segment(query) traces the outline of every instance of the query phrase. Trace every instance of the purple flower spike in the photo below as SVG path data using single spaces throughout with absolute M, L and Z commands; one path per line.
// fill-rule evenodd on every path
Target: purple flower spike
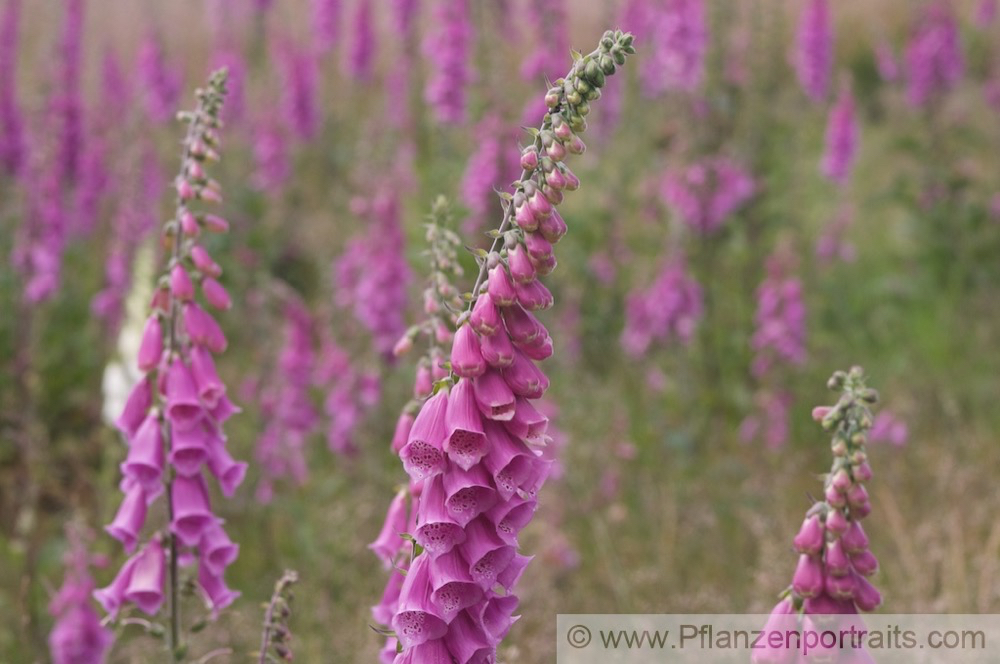
M 796 40 L 795 66 L 800 84 L 811 100 L 818 102 L 824 100 L 828 94 L 833 58 L 833 33 L 828 0 L 809 0 L 801 15 Z

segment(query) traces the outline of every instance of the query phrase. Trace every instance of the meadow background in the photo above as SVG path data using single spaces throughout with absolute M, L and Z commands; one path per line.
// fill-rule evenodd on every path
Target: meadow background
M 23 166 L 0 173 L 0 625 L 0 662 L 49 662 L 47 601 L 61 582 L 67 521 L 94 529 L 91 548 L 111 561 L 93 574 L 103 586 L 121 563 L 121 547 L 99 529 L 114 516 L 123 443 L 104 415 L 107 399 L 120 400 L 155 268 L 182 128 L 172 118 L 216 65 L 232 68 L 221 165 L 216 168 L 232 233 L 211 241 L 235 305 L 219 318 L 231 343 L 219 367 L 243 413 L 227 424 L 230 449 L 251 468 L 235 498 L 214 504 L 242 549 L 226 580 L 243 596 L 193 643 L 192 654 L 230 646 L 236 663 L 258 647 L 262 607 L 283 568 L 299 571 L 292 628 L 296 658 L 304 662 L 375 661 L 382 640 L 368 627 L 386 575 L 366 546 L 377 534 L 394 487 L 406 477 L 388 442 L 413 380 L 413 363 L 385 352 L 419 314 L 426 273 L 423 221 L 438 194 L 453 201 L 453 225 L 468 245 L 483 246 L 501 211 L 492 189 L 508 185 L 522 125 L 537 123 L 537 100 L 570 63 L 568 47 L 588 51 L 608 26 L 635 31 L 637 53 L 594 106 L 586 153 L 573 166 L 583 185 L 561 208 L 570 229 L 550 281 L 557 305 L 543 316 L 555 342 L 548 397 L 562 471 L 547 484 L 521 547 L 537 557 L 520 583 L 521 618 L 500 650 L 501 662 L 552 662 L 557 612 L 767 612 L 795 568 L 791 539 L 829 461 L 828 438 L 808 413 L 831 398 L 824 385 L 832 370 L 861 363 L 882 395 L 882 434 L 871 444 L 873 512 L 866 525 L 882 567 L 877 580 L 889 612 L 1000 612 L 1000 494 L 997 490 L 1000 352 L 1000 17 L 986 20 L 989 2 L 831 1 L 835 52 L 824 96 L 810 100 L 796 77 L 797 25 L 806 2 L 704 0 L 708 40 L 695 84 L 662 86 L 662 26 L 629 25 L 642 1 L 470 1 L 469 48 L 458 114 L 441 120 L 441 104 L 424 96 L 446 44 L 427 50 L 441 24 L 439 0 L 401 2 L 343 1 L 334 31 L 319 35 L 311 1 L 84 2 L 79 51 L 66 56 L 67 1 L 22 1 L 16 30 L 0 31 L 0 98 L 13 94 L 23 122 Z M 308 479 L 277 477 L 254 458 L 287 378 L 279 361 L 294 306 L 306 311 L 315 354 L 332 340 L 344 359 L 331 383 L 304 387 L 316 417 L 302 432 Z M 740 166 L 753 179 L 753 191 L 708 233 L 695 231 L 664 193 L 665 178 L 718 155 Z M 914 105 L 905 49 L 927 14 L 942 7 L 957 20 L 962 74 Z M 780 280 L 800 280 L 803 324 L 782 319 L 791 352 L 754 348 L 758 299 L 770 262 Z M 849 176 L 839 184 L 820 173 L 828 120 L 844 84 L 852 89 L 860 140 Z M 655 312 L 674 306 L 678 282 L 654 280 L 677 265 L 701 286 L 700 306 L 646 324 L 651 344 L 622 344 L 643 295 Z M 78 163 L 59 180 L 62 94 L 73 77 L 79 82 Z M 57 264 L 40 287 L 14 258 L 23 242 L 54 242 Z M 119 635 L 110 662 L 153 661 L 160 645 L 128 626 Z M 760 354 L 776 358 L 765 371 L 751 370 Z M 274 482 L 268 502 L 259 487 Z

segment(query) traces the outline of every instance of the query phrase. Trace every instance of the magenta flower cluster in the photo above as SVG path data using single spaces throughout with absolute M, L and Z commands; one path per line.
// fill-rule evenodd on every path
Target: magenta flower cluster
M 113 634 L 101 625 L 99 616 L 91 605 L 91 594 L 95 587 L 89 569 L 97 561 L 89 554 L 87 544 L 90 533 L 79 528 L 67 527 L 67 536 L 69 547 L 64 557 L 65 575 L 62 586 L 51 600 L 48 608 L 55 621 L 48 640 L 49 650 L 53 664 L 102 664 L 113 641 Z
M 529 26 L 533 36 L 531 40 L 532 49 L 527 54 L 521 64 L 521 77 L 528 81 L 537 82 L 560 75 L 566 55 L 569 51 L 568 19 L 566 9 L 566 0 L 539 0 L 526 5 L 524 12 L 525 24 Z
M 821 173 L 838 185 L 843 186 L 848 182 L 858 149 L 859 132 L 853 95 L 849 86 L 845 84 L 841 90 L 836 103 L 831 110 L 825 136 L 825 151 L 820 164 Z
M 110 585 L 93 594 L 113 618 L 128 604 L 154 616 L 164 603 L 167 568 L 171 569 L 170 585 L 176 590 L 178 557 L 193 555 L 198 564 L 197 583 L 214 613 L 226 606 L 238 596 L 222 580 L 226 568 L 237 556 L 238 546 L 230 540 L 212 509 L 207 475 L 215 478 L 224 496 L 231 497 L 245 475 L 247 465 L 233 460 L 227 450 L 222 424 L 238 410 L 229 400 L 212 358 L 228 345 L 219 324 L 196 300 L 198 290 L 209 306 L 223 311 L 231 306 L 230 297 L 218 280 L 222 271 L 201 243 L 202 234 L 225 231 L 229 226 L 222 218 L 193 209 L 192 203 L 221 201 L 219 185 L 207 175 L 205 166 L 218 159 L 218 120 L 225 91 L 225 71 L 214 74 L 206 88 L 198 91 L 198 109 L 183 116 L 189 127 L 180 174 L 175 183 L 178 203 L 175 218 L 166 224 L 166 241 L 172 252 L 147 320 L 137 358 L 138 368 L 145 374 L 132 391 L 116 424 L 130 446 L 121 468 L 124 499 L 107 530 L 131 555 Z M 149 510 L 165 492 L 169 524 L 142 542 Z
M 256 444 L 255 460 L 262 472 L 254 496 L 261 503 L 269 503 L 273 496 L 275 480 L 287 477 L 297 484 L 302 485 L 308 477 L 308 464 L 306 458 L 306 440 L 319 424 L 319 416 L 312 402 L 310 392 L 313 382 L 313 372 L 317 359 L 314 350 L 312 317 L 305 305 L 297 299 L 289 298 L 284 307 L 284 323 L 283 344 L 278 354 L 274 375 L 263 385 L 259 397 L 260 414 L 266 424 Z
M 704 0 L 663 0 L 646 8 L 645 17 L 650 30 L 651 50 L 642 70 L 643 90 L 649 95 L 654 96 L 670 90 L 693 91 L 699 87 L 704 77 L 706 55 L 709 43 L 709 35 L 706 23 Z
M 0 17 L 0 167 L 7 175 L 15 175 L 20 172 L 25 156 L 25 147 L 24 123 L 18 102 L 16 88 L 16 79 L 18 48 L 18 25 L 20 21 L 21 0 L 9 0 L 5 5 L 3 13 Z
M 964 61 L 957 23 L 949 3 L 940 0 L 936 0 L 927 6 L 916 27 L 906 48 L 905 56 L 907 77 L 906 84 L 907 101 L 914 107 L 921 107 L 934 97 L 952 88 L 964 74 Z
M 665 202 L 685 224 L 698 233 L 710 234 L 718 230 L 729 217 L 752 198 L 756 187 L 752 177 L 741 165 L 726 157 L 719 156 L 706 158 L 683 169 L 669 171 L 664 178 L 661 194 Z
M 866 432 L 872 425 L 872 415 L 868 405 L 877 401 L 876 391 L 866 387 L 861 369 L 856 367 L 849 372 L 836 372 L 830 382 L 831 389 L 842 390 L 842 395 L 835 406 L 814 408 L 813 417 L 832 433 L 833 465 L 824 482 L 824 496 L 809 509 L 793 544 L 800 557 L 790 585 L 772 611 L 764 632 L 783 631 L 794 617 L 800 616 L 807 626 L 813 628 L 811 615 L 856 614 L 860 611 L 874 611 L 882 602 L 881 594 L 868 579 L 878 570 L 878 561 L 869 548 L 869 540 L 860 522 L 872 511 L 866 485 L 872 479 L 872 471 L 867 459 Z M 756 651 L 750 660 L 756 664 L 797 661 L 794 650 L 770 648 Z
M 800 366 L 806 359 L 805 341 L 806 337 L 806 314 L 801 281 L 796 277 L 789 274 L 789 258 L 776 251 L 767 261 L 767 276 L 757 290 L 757 310 L 755 316 L 756 329 L 751 339 L 751 346 L 756 354 L 752 366 L 752 374 L 760 379 L 770 372 L 777 362 Z
M 465 122 L 467 109 L 467 88 L 473 77 L 470 62 L 474 28 L 471 21 L 469 0 L 437 0 L 433 8 L 434 30 L 430 33 L 424 46 L 425 52 L 433 65 L 425 89 L 425 99 L 432 109 L 437 120 L 444 125 Z
M 646 353 L 654 342 L 667 342 L 674 338 L 682 344 L 689 344 L 703 312 L 703 300 L 701 287 L 689 273 L 682 257 L 665 260 L 658 276 L 646 289 L 628 295 L 625 311 L 625 326 L 620 340 L 627 354 L 638 357 Z
M 796 49 L 794 63 L 799 82 L 807 96 L 814 101 L 823 101 L 828 96 L 833 62 L 833 29 L 828 0 L 809 0 L 801 13 L 796 36 Z
M 352 211 L 362 222 L 363 231 L 349 241 L 342 254 L 333 265 L 335 302 L 339 308 L 350 308 L 359 322 L 371 333 L 374 347 L 379 353 L 388 356 L 397 340 L 405 329 L 406 289 L 412 277 L 405 257 L 405 240 L 397 194 L 387 189 L 376 194 L 372 199 L 356 198 L 352 203 Z
M 591 102 L 632 49 L 631 35 L 607 32 L 598 50 L 578 61 L 567 78 L 557 80 L 545 97 L 549 112 L 533 144 L 521 153 L 523 172 L 508 205 L 492 251 L 484 254 L 470 311 L 461 318 L 452 342 L 448 375 L 437 382 L 407 431 L 399 432 L 399 455 L 410 478 L 414 503 L 407 514 L 404 492 L 391 505 L 383 531 L 373 547 L 390 565 L 407 544 L 399 535 L 408 531 L 417 548 L 405 576 L 395 574 L 375 614 L 377 619 L 388 618 L 401 651 L 393 660 L 396 664 L 493 661 L 498 644 L 513 625 L 517 598 L 512 592 L 530 557 L 518 553 L 518 534 L 531 518 L 537 504 L 537 494 L 552 468 L 536 448 L 546 439 L 547 418 L 532 404 L 546 392 L 550 381 L 535 363 L 552 356 L 552 338 L 534 313 L 552 306 L 553 297 L 540 279 L 556 268 L 554 246 L 568 230 L 557 209 L 567 191 L 577 190 L 580 181 L 563 163 L 569 154 L 581 154 L 586 148 L 580 137 Z
M 146 113 L 150 121 L 157 124 L 163 124 L 171 120 L 178 105 L 183 80 L 182 72 L 168 61 L 160 35 L 151 29 L 145 35 L 139 47 L 136 63 L 139 88 Z

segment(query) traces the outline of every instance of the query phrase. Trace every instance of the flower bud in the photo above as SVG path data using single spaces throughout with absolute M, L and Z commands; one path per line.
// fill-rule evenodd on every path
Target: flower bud
M 586 145 L 579 136 L 575 136 L 566 144 L 566 148 L 571 154 L 580 155 L 584 153 L 586 149 Z
M 180 218 L 181 229 L 184 234 L 190 237 L 197 237 L 200 232 L 200 229 L 196 217 L 189 211 L 185 209 Z
M 511 276 L 516 284 L 526 284 L 535 280 L 535 269 L 530 260 L 526 250 L 523 245 L 517 244 L 508 254 L 508 263 Z
M 180 300 L 185 301 L 191 300 L 194 296 L 194 286 L 185 268 L 181 264 L 177 264 L 171 269 L 170 278 L 170 289 L 173 296 Z
M 560 162 L 565 159 L 567 151 L 565 146 L 562 143 L 556 142 L 546 148 L 546 154 L 556 162 Z
M 538 166 L 538 153 L 533 145 L 526 148 L 521 154 L 520 161 L 521 168 L 526 171 L 534 171 Z
M 796 550 L 801 553 L 812 554 L 818 554 L 822 549 L 825 539 L 825 535 L 823 527 L 817 514 L 805 519 L 798 533 L 793 540 L 793 545 Z
M 840 538 L 836 538 L 826 549 L 825 561 L 827 570 L 832 574 L 836 576 L 844 576 L 850 571 L 851 565 L 844 547 Z
M 819 557 L 801 553 L 793 579 L 792 586 L 796 593 L 807 598 L 817 596 L 823 590 L 823 579 L 822 566 Z
M 204 216 L 204 222 L 208 231 L 220 233 L 228 232 L 229 228 L 229 223 L 224 219 L 216 215 L 208 214 Z
M 835 535 L 839 536 L 845 532 L 848 528 L 848 524 L 846 518 L 841 510 L 834 508 L 827 515 L 825 523 L 826 529 Z

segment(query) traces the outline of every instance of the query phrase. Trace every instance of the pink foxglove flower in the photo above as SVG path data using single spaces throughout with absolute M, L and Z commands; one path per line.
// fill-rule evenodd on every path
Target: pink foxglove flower
M 789 273 L 789 260 L 779 252 L 775 252 L 767 261 L 767 275 L 757 291 L 758 304 L 755 319 L 756 329 L 751 340 L 751 346 L 756 353 L 751 372 L 758 378 L 765 376 L 779 362 L 798 366 L 805 361 L 806 315 L 801 281 Z
M 20 171 L 25 157 L 25 127 L 17 97 L 16 84 L 19 26 L 22 0 L 8 0 L 0 17 L 0 168 L 9 175 L 15 175 Z
M 334 264 L 335 303 L 342 308 L 350 308 L 356 318 L 372 335 L 374 345 L 377 351 L 388 356 L 405 328 L 404 314 L 407 288 L 411 275 L 406 259 L 405 239 L 401 222 L 398 196 L 385 189 L 370 200 L 356 199 L 352 206 L 356 214 L 364 220 L 364 231 L 349 241 L 343 254 Z
M 706 22 L 704 0 L 663 0 L 648 10 L 646 16 L 649 23 L 649 37 L 652 50 L 642 70 L 643 89 L 647 95 L 655 96 L 670 90 L 693 91 L 700 86 L 704 76 L 705 60 L 709 42 L 709 34 Z
M 65 573 L 63 584 L 50 602 L 49 612 L 56 620 L 48 638 L 49 650 L 53 664 L 102 664 L 113 641 L 113 634 L 101 625 L 99 617 L 91 603 L 91 596 L 94 586 L 89 569 L 95 560 L 87 551 L 88 532 L 74 528 L 68 528 L 69 549 L 64 557 Z
M 341 29 L 342 0 L 311 0 L 313 39 L 313 49 L 319 55 L 326 55 L 334 49 L 340 37 Z
M 320 129 L 321 121 L 318 94 L 319 71 L 315 57 L 308 49 L 300 48 L 287 39 L 277 43 L 274 50 L 275 56 L 281 67 L 281 107 L 285 126 L 291 134 L 301 140 L 308 140 L 314 138 Z
M 689 343 L 702 315 L 703 303 L 701 288 L 695 279 L 688 274 L 683 256 L 665 261 L 658 276 L 648 288 L 628 295 L 625 313 L 625 326 L 621 339 L 622 346 L 628 354 L 637 357 L 646 353 L 655 341 L 665 342 L 674 339 L 685 345 Z
M 311 400 L 312 374 L 316 360 L 312 317 L 302 301 L 289 298 L 284 307 L 284 325 L 283 344 L 278 355 L 274 375 L 268 379 L 260 396 L 261 414 L 264 420 L 264 428 L 256 444 L 255 458 L 262 472 L 254 495 L 260 503 L 269 503 L 273 496 L 273 486 L 276 481 L 286 478 L 301 486 L 308 477 L 307 440 L 319 425 L 319 416 Z
M 434 30 L 428 37 L 424 46 L 426 54 L 433 66 L 425 90 L 425 99 L 433 110 L 436 118 L 442 124 L 462 123 L 466 120 L 467 87 L 472 78 L 471 65 L 471 52 L 474 28 L 471 22 L 469 0 L 437 0 L 434 6 Z
M 57 123 L 59 149 L 58 162 L 60 180 L 64 186 L 73 186 L 81 172 L 84 134 L 83 121 L 83 104 L 81 95 L 82 39 L 84 16 L 84 0 L 70 0 L 66 5 L 63 28 L 59 48 L 56 80 L 50 101 L 51 111 Z
M 768 633 L 803 627 L 814 629 L 810 616 L 822 616 L 825 622 L 838 613 L 848 616 L 875 610 L 882 602 L 881 594 L 868 579 L 878 570 L 878 561 L 869 549 L 869 541 L 860 522 L 872 511 L 866 486 L 873 475 L 866 454 L 867 431 L 872 425 L 872 416 L 869 406 L 877 400 L 877 393 L 866 386 L 861 368 L 856 367 L 847 372 L 837 371 L 828 386 L 843 393 L 835 406 L 814 408 L 812 416 L 833 434 L 833 465 L 825 478 L 823 499 L 816 502 L 807 512 L 793 544 L 799 558 L 790 586 L 783 592 L 764 629 L 766 642 Z M 770 648 L 755 651 L 750 660 L 756 664 L 784 661 L 798 661 L 795 647 L 782 649 L 769 642 Z M 822 628 L 833 629 L 837 627 L 824 622 Z
M 833 60 L 833 29 L 828 0 L 808 0 L 800 16 L 796 38 L 795 67 L 799 82 L 807 96 L 814 101 L 822 101 L 828 96 Z
M 197 109 L 179 115 L 189 126 L 176 187 L 178 203 L 174 218 L 169 222 L 164 243 L 170 254 L 153 303 L 140 354 L 140 369 L 146 374 L 128 400 L 118 424 L 129 440 L 129 452 L 122 466 L 124 499 L 108 531 L 130 551 L 136 551 L 110 585 L 93 593 L 113 618 L 125 607 L 130 605 L 149 615 L 156 615 L 165 603 L 178 601 L 177 565 L 182 557 L 198 561 L 198 586 L 214 614 L 236 598 L 223 581 L 224 568 L 235 559 L 237 549 L 222 530 L 212 508 L 207 477 L 214 477 L 224 496 L 231 496 L 246 472 L 246 464 L 234 461 L 227 451 L 223 425 L 238 409 L 229 401 L 211 355 L 225 349 L 226 341 L 216 321 L 197 303 L 197 290 L 204 291 L 205 279 L 219 275 L 199 242 L 201 234 L 224 226 L 195 206 L 197 201 L 219 201 L 221 187 L 207 175 L 205 167 L 218 160 L 220 114 L 225 92 L 225 71 L 219 71 L 199 93 Z M 139 542 L 153 505 L 162 493 L 172 519 L 144 543 Z M 181 646 L 177 621 L 179 606 L 171 606 L 171 623 L 167 638 L 172 652 Z
M 682 170 L 669 171 L 664 179 L 661 194 L 668 206 L 692 229 L 704 235 L 717 231 L 731 215 L 751 199 L 755 191 L 755 184 L 752 176 L 737 163 L 725 157 L 715 157 L 705 159 Z
M 580 107 L 596 99 L 607 80 L 634 50 L 630 34 L 606 31 L 597 50 L 577 60 L 569 74 L 545 94 L 549 112 L 532 145 L 522 153 L 524 169 L 505 211 L 498 239 L 482 259 L 467 317 L 463 314 L 452 343 L 450 372 L 444 374 L 417 414 L 400 453 L 415 495 L 413 540 L 420 546 L 397 593 L 379 609 L 392 609 L 390 625 L 401 649 L 396 662 L 492 661 L 515 620 L 517 582 L 530 559 L 518 552 L 518 533 L 527 524 L 553 463 L 538 451 L 548 422 L 531 403 L 542 397 L 550 382 L 536 362 L 552 354 L 552 338 L 536 314 L 552 306 L 551 296 L 540 280 L 557 266 L 553 247 L 567 230 L 556 208 L 567 191 L 575 190 L 580 184 L 564 163 L 569 154 L 580 154 L 586 149 L 579 135 L 587 128 Z M 524 251 L 534 272 L 510 266 L 511 254 Z
M 11 260 L 13 267 L 21 274 L 23 281 L 23 296 L 26 302 L 37 303 L 49 300 L 57 293 L 61 280 L 63 254 L 65 249 L 68 229 L 67 216 L 59 179 L 59 171 L 39 153 L 32 161 L 22 167 L 27 173 L 24 217 L 16 238 Z
M 348 76 L 357 81 L 369 81 L 374 73 L 377 39 L 374 23 L 374 4 L 372 0 L 357 0 L 351 27 L 351 37 L 348 56 L 344 62 Z
M 161 38 L 154 30 L 150 29 L 145 35 L 140 45 L 136 60 L 138 88 L 148 118 L 154 123 L 163 124 L 171 120 L 179 99 L 182 83 L 182 72 L 168 61 Z
M 937 0 L 928 6 L 921 15 L 906 50 L 907 100 L 911 106 L 920 107 L 927 103 L 932 97 L 940 95 L 956 85 L 964 73 L 964 60 L 957 22 L 948 3 Z
M 825 151 L 820 164 L 820 169 L 824 176 L 843 187 L 849 179 L 858 148 L 859 132 L 854 100 L 849 84 L 845 83 L 842 87 L 836 103 L 831 110 L 825 136 Z
M 251 177 L 251 183 L 256 189 L 270 193 L 279 193 L 290 177 L 292 168 L 286 131 L 276 117 L 268 115 L 259 119 L 255 124 L 253 149 L 254 171 Z

